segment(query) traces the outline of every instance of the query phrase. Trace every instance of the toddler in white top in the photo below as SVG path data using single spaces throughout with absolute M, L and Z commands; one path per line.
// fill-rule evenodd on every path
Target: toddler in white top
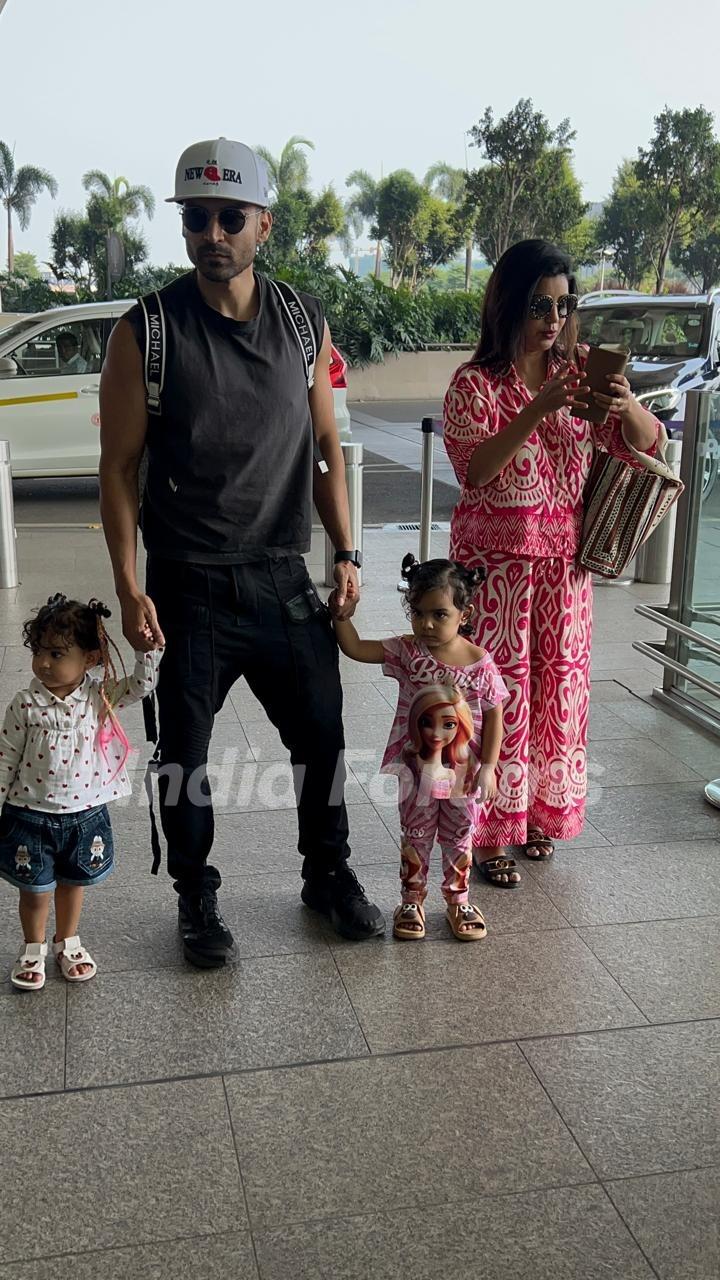
M 32 651 L 33 680 L 9 703 L 0 737 L 0 876 L 20 890 L 19 909 L 25 944 L 11 973 L 11 982 L 20 989 L 39 991 L 45 984 L 46 930 L 51 894 L 54 890 L 56 929 L 52 948 L 63 977 L 70 982 L 88 981 L 98 971 L 95 962 L 79 941 L 78 930 L 85 886 L 102 882 L 113 868 L 113 838 L 106 802 L 131 793 L 125 766 L 130 746 L 116 715 L 123 707 L 141 699 L 155 688 L 161 652 L 136 653 L 133 675 L 118 678 L 111 650 L 118 651 L 108 636 L 103 621 L 111 612 L 95 599 L 86 604 L 56 594 L 23 625 L 24 642 Z

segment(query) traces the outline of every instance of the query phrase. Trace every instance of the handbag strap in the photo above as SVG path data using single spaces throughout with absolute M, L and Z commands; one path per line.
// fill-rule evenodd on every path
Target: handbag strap
M 659 456 L 654 457 L 635 448 L 626 437 L 624 424 L 621 424 L 621 431 L 625 445 L 634 458 L 644 469 L 661 478 L 679 484 L 679 479 L 668 464 L 666 460 L 666 450 L 668 442 L 667 433 L 662 423 L 660 423 L 656 449 Z

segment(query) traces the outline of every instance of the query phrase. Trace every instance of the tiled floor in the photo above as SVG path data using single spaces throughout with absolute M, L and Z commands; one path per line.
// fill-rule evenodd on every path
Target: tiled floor
M 720 1270 L 720 815 L 703 801 L 702 782 L 720 771 L 720 744 L 661 711 L 648 697 L 658 676 L 631 648 L 632 638 L 656 634 L 632 609 L 648 588 L 597 590 L 588 821 L 584 834 L 544 866 L 525 864 L 520 892 L 475 888 L 490 929 L 485 943 L 460 948 L 444 925 L 436 874 L 423 945 L 343 943 L 300 905 L 296 832 L 283 749 L 248 690 L 238 684 L 218 721 L 212 754 L 218 809 L 216 854 L 224 875 L 221 904 L 239 946 L 225 972 L 203 973 L 185 968 L 176 936 L 174 893 L 166 879 L 149 877 L 148 825 L 142 797 L 141 716 L 133 708 L 126 723 L 138 749 L 134 797 L 113 813 L 119 854 L 117 872 L 88 902 L 82 933 L 100 964 L 97 980 L 72 990 L 53 974 L 37 998 L 0 983 L 0 1280 L 40 1280 L 51 1273 L 89 1280 L 394 1280 L 405 1275 L 425 1280 L 717 1280 Z M 377 669 L 343 662 L 350 772 L 348 795 L 356 867 L 389 918 L 397 897 L 397 818 L 391 795 L 375 771 L 392 714 L 392 692 Z M 57 589 L 113 598 L 101 535 L 92 530 L 34 531 L 18 539 L 23 586 L 2 600 L 0 698 L 8 700 L 27 666 L 18 628 L 31 607 Z M 380 635 L 402 627 L 396 568 L 407 547 L 404 537 L 368 530 L 362 629 Z M 19 938 L 14 895 L 0 883 L 0 963 L 6 976 Z M 318 573 L 323 548 L 316 536 L 311 563 Z

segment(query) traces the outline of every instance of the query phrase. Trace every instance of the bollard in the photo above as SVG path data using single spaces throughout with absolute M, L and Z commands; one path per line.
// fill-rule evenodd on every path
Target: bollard
M 677 505 L 674 505 L 656 530 L 637 552 L 635 568 L 635 581 L 651 584 L 665 584 L 670 582 L 671 578 L 676 523 Z M 675 474 L 679 474 L 682 442 L 673 438 L 666 443 L 665 459 Z
M 345 464 L 345 476 L 348 495 L 351 536 L 351 547 L 342 549 L 358 549 L 362 554 L 363 544 L 363 446 L 362 442 L 342 442 L 341 443 Z M 334 569 L 334 561 L 335 547 L 326 533 L 325 542 L 325 586 L 335 586 Z M 362 583 L 362 568 L 358 572 L 358 580 Z
M 16 551 L 16 535 L 14 523 L 14 515 L 10 450 L 9 441 L 0 440 L 0 589 L 9 589 L 19 586 Z
M 421 424 L 422 438 L 421 506 L 420 516 L 419 560 L 422 564 L 430 558 L 430 543 L 432 519 L 433 493 L 433 478 L 434 456 L 433 447 L 434 421 L 432 417 L 424 417 Z

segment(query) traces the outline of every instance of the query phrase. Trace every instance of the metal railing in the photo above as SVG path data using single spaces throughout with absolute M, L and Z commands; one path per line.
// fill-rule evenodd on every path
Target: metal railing
M 14 515 L 10 446 L 8 440 L 0 440 L 0 589 L 11 589 L 19 585 L 16 550 L 16 535 Z
M 345 464 L 345 476 L 348 494 L 352 544 L 352 549 L 358 549 L 362 554 L 363 544 L 363 458 L 364 449 L 362 442 L 345 441 L 341 443 Z M 324 582 L 326 586 L 334 586 L 334 559 L 335 549 L 327 533 L 325 539 L 325 565 Z M 358 578 L 362 582 L 362 568 L 358 572 Z
M 698 629 L 698 624 L 720 625 L 720 556 L 717 557 L 718 601 L 710 603 L 696 603 L 698 552 L 706 461 L 712 447 L 710 432 L 710 392 L 687 392 L 680 471 L 685 488 L 678 502 L 669 601 L 667 606 L 637 605 L 635 612 L 666 630 L 663 641 L 635 641 L 634 649 L 663 668 L 662 687 L 654 690 L 654 696 L 687 719 L 720 736 L 720 682 L 712 678 L 714 666 L 720 667 L 720 641 Z M 710 668 L 703 673 L 689 664 L 698 660 Z

